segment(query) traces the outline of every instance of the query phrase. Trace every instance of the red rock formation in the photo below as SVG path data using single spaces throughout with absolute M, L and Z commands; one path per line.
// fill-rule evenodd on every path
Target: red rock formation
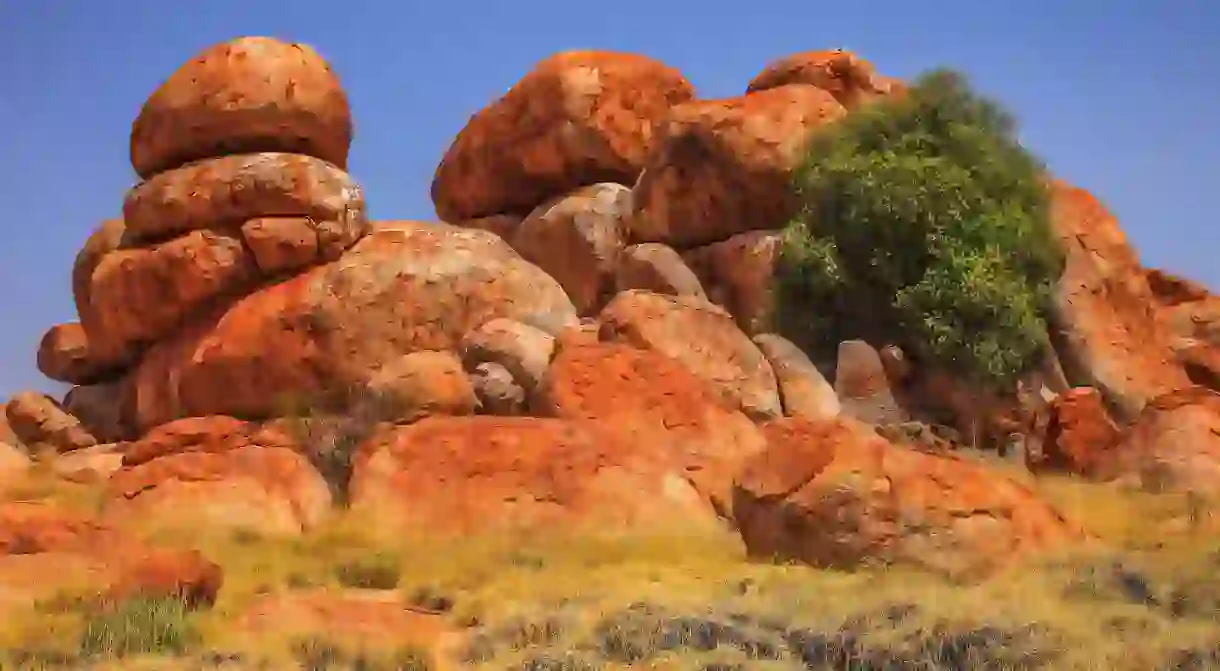
M 483 417 L 443 418 L 437 417 L 379 434 L 360 450 L 351 482 L 351 506 L 358 511 L 367 511 L 389 530 L 415 529 L 440 534 L 461 534 L 511 530 L 578 532 L 609 529 L 680 528 L 715 519 L 711 509 L 684 478 L 681 469 L 660 444 L 627 441 L 597 422 L 582 420 Z
M 539 63 L 502 97 L 476 114 L 458 135 L 437 169 L 431 192 L 439 218 L 451 223 L 498 214 L 525 214 L 548 199 L 600 181 L 633 184 L 654 144 L 654 126 L 668 115 L 672 106 L 693 99 L 694 89 L 679 72 L 655 60 L 640 55 L 601 51 L 574 51 L 557 54 Z
M 845 116 L 845 109 L 828 92 L 806 85 L 789 85 L 729 99 L 689 102 L 675 106 L 657 130 L 657 144 L 633 190 L 635 213 L 631 226 L 630 242 L 662 242 L 680 250 L 724 240 L 741 232 L 782 228 L 795 212 L 796 202 L 790 185 L 793 171 L 803 157 L 807 133 Z
M 1056 549 L 1084 538 L 1084 533 L 1025 487 L 980 465 L 957 457 L 926 454 L 891 444 L 858 421 L 843 418 L 819 422 L 784 419 L 764 426 L 769 447 L 746 463 L 736 484 L 734 510 L 747 549 L 756 556 L 793 558 L 815 566 L 851 568 L 870 563 L 904 563 L 953 574 L 970 574 L 987 571 L 1038 552 Z
M 237 153 L 279 151 L 318 157 L 344 169 L 353 132 L 348 99 L 330 65 L 308 45 L 261 37 L 244 37 L 207 48 L 171 75 L 152 95 L 133 124 L 131 136 L 131 162 L 143 179 L 197 160 Z

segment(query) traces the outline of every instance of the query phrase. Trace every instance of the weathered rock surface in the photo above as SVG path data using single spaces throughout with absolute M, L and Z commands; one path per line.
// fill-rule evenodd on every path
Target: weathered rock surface
M 197 160 L 230 154 L 277 151 L 315 156 L 344 169 L 353 132 L 351 114 L 346 94 L 327 62 L 306 44 L 283 42 L 269 37 L 243 37 L 205 49 L 171 75 L 146 102 L 131 132 L 131 164 L 143 179 Z
M 1100 393 L 1091 388 L 1084 387 L 1070 390 L 1054 399 L 1050 405 L 1048 421 L 1039 453 L 1027 452 L 1025 462 L 1031 472 L 1061 472 L 1093 478 L 1104 479 L 1115 476 L 1116 452 L 1121 432 L 1110 418 Z
M 106 339 L 136 345 L 152 342 L 168 334 L 188 316 L 210 301 L 220 296 L 246 291 L 256 284 L 259 274 L 252 255 L 239 237 L 208 230 L 197 230 L 165 243 L 146 248 L 118 250 L 104 257 L 94 271 L 92 277 L 91 306 L 95 313 L 98 331 Z
M 596 182 L 634 183 L 655 141 L 654 126 L 669 114 L 672 106 L 694 98 L 694 89 L 678 71 L 645 56 L 605 51 L 569 51 L 544 59 L 501 98 L 477 113 L 460 132 L 437 168 L 431 192 L 438 216 L 447 223 L 500 214 L 524 214 L 550 198 Z
M 231 155 L 203 160 L 154 176 L 130 190 L 124 203 L 125 236 L 133 242 L 166 237 L 223 225 L 239 226 L 245 221 L 262 217 L 308 217 L 316 224 L 320 248 L 336 248 L 340 251 L 350 245 L 369 229 L 363 190 L 346 172 L 323 160 L 300 154 L 266 152 Z M 328 251 L 332 260 L 338 254 Z
M 725 404 L 713 388 L 682 364 L 662 354 L 622 344 L 575 342 L 560 348 L 542 388 L 532 401 L 532 410 L 542 416 L 600 421 L 634 445 L 644 445 L 655 454 L 666 454 L 682 467 L 699 490 L 723 515 L 731 515 L 730 496 L 732 478 L 742 460 L 764 448 L 762 435 L 746 416 Z
M 1193 385 L 1171 348 L 1171 336 L 1155 313 L 1153 295 L 1135 253 L 1114 217 L 1087 191 L 1056 181 L 1052 188 L 1053 199 L 1052 220 L 1056 232 L 1067 253 L 1066 266 L 1057 288 L 1053 308 L 1053 322 L 1061 336 L 1055 345 L 1065 372 L 1072 384 L 1097 388 L 1115 408 L 1118 421 L 1132 421 L 1151 399 Z
M 524 219 L 524 215 L 502 214 L 485 216 L 458 222 L 448 222 L 464 228 L 471 228 L 491 232 L 507 241 L 511 241 L 514 233 Z
M 10 486 L 21 482 L 29 471 L 32 462 L 26 452 L 3 440 L 0 440 L 0 495 Z
M 37 357 L 37 368 L 49 378 L 57 381 L 78 384 L 92 384 L 115 376 L 125 362 L 121 357 L 107 359 L 103 353 L 99 353 L 80 323 L 72 322 L 52 326 L 40 341 Z
M 658 243 L 643 243 L 626 247 L 621 253 L 615 272 L 615 291 L 620 292 L 636 289 L 671 295 L 685 295 L 706 298 L 706 293 L 698 278 L 674 249 Z
M 845 109 L 829 92 L 810 86 L 792 84 L 730 99 L 697 101 L 675 105 L 657 131 L 657 150 L 653 152 L 633 191 L 635 215 L 632 219 L 630 242 L 662 242 L 681 250 L 723 240 L 745 231 L 781 228 L 792 216 L 796 203 L 790 185 L 792 173 L 801 158 L 807 133 L 844 116 Z
M 834 388 L 798 346 L 776 334 L 758 334 L 751 339 L 769 362 L 777 380 L 784 416 L 813 420 L 831 419 L 841 413 L 841 404 Z
M 459 346 L 461 357 L 466 370 L 471 371 L 483 363 L 492 363 L 505 367 L 528 394 L 536 389 L 545 375 L 555 351 L 555 337 L 537 328 L 508 319 L 498 318 L 484 323 L 464 336 Z
M 1171 344 L 1179 363 L 1183 365 L 1192 382 L 1220 391 L 1220 299 L 1201 284 L 1157 269 L 1149 269 L 1145 275 L 1156 302 L 1156 312 L 1172 337 Z
M 1124 433 L 1116 450 L 1118 457 L 1118 469 L 1124 477 L 1134 476 L 1144 488 L 1156 491 L 1190 491 L 1210 497 L 1220 496 L 1220 393 L 1201 387 L 1194 387 L 1155 398 L 1147 404 L 1133 425 Z
M 617 295 L 600 314 L 603 340 L 622 341 L 638 347 L 655 351 L 680 362 L 697 376 L 710 384 L 730 406 L 740 409 L 753 419 L 765 419 L 783 416 L 775 376 L 766 358 L 736 325 L 728 313 L 706 301 L 691 296 L 669 296 L 643 291 L 629 291 Z
M 626 219 L 632 215 L 631 190 L 619 184 L 602 183 L 584 187 L 539 206 L 517 227 L 511 238 L 512 247 L 528 261 L 537 265 L 557 280 L 565 290 L 580 314 L 598 310 L 613 293 L 614 273 L 626 232 Z
M 123 403 L 125 392 L 122 382 L 73 387 L 66 395 L 61 406 L 67 413 L 76 418 L 87 431 L 101 442 L 110 443 L 134 439 L 136 434 L 124 421 Z
M 154 548 L 97 521 L 67 512 L 43 502 L 0 503 L 0 607 L 30 605 L 39 600 L 67 594 L 80 593 L 116 600 L 138 596 L 177 596 L 194 605 L 211 605 L 224 581 L 221 568 L 193 551 L 175 551 Z
M 32 452 L 46 447 L 62 453 L 98 444 L 96 438 L 85 429 L 77 418 L 69 414 L 51 398 L 35 391 L 23 391 L 12 397 L 5 407 L 7 423 L 15 436 Z
M 873 65 L 864 59 L 851 52 L 840 49 L 833 50 L 802 52 L 782 58 L 771 63 L 750 82 L 747 91 L 751 93 L 793 84 L 804 84 L 814 86 L 829 92 L 845 107 L 850 110 L 862 103 L 905 89 L 900 82 L 877 74 Z
M 459 418 L 430 418 L 380 434 L 360 449 L 350 485 L 352 509 L 371 512 L 388 529 L 410 529 L 442 534 L 459 534 L 511 530 L 603 531 L 609 528 L 683 527 L 714 519 L 712 511 L 665 452 L 654 444 L 626 441 L 594 421 L 476 416 Z
M 744 331 L 750 334 L 764 332 L 771 326 L 776 266 L 779 259 L 782 241 L 779 233 L 772 231 L 750 231 L 729 238 L 723 241 L 692 249 L 683 255 L 687 263 L 700 279 L 707 291 L 711 300 L 730 312 Z
M 390 405 L 390 413 L 381 417 L 387 421 L 410 422 L 429 415 L 472 415 L 478 403 L 473 386 L 460 361 L 452 352 L 422 350 L 409 353 L 389 362 L 372 374 L 366 389 Z
M 94 484 L 108 480 L 112 474 L 121 468 L 126 443 L 108 443 L 80 449 L 58 455 L 49 463 L 51 471 L 59 478 L 65 481 L 78 484 Z
M 525 414 L 528 401 L 527 391 L 514 379 L 513 374 L 501 364 L 490 362 L 478 363 L 470 374 L 471 381 L 480 405 L 480 414 L 503 416 L 516 416 Z
M 900 423 L 908 419 L 895 398 L 877 350 L 863 340 L 844 341 L 839 344 L 834 386 L 835 391 L 845 414 L 870 424 Z
M 297 534 L 315 527 L 329 512 L 332 497 L 326 481 L 298 450 L 294 437 L 276 427 L 262 427 L 227 416 L 185 418 L 156 428 L 140 440 L 128 445 L 121 469 L 111 476 L 103 512 L 104 518 L 114 524 L 146 529 L 245 528 L 268 534 Z
M 129 407 L 132 424 L 145 430 L 181 417 L 223 414 L 247 417 L 273 416 L 286 396 L 306 399 L 325 390 L 350 388 L 364 384 L 372 372 L 407 353 L 422 350 L 455 350 L 468 330 L 497 317 L 511 318 L 555 335 L 578 318 L 562 287 L 538 268 L 521 259 L 503 240 L 487 232 L 414 222 L 380 222 L 376 231 L 362 240 L 339 261 L 320 266 L 246 296 L 225 309 L 203 316 L 149 350 L 133 374 Z
M 1083 531 L 1022 485 L 973 462 L 951 456 L 930 455 L 891 444 L 864 425 L 846 418 L 819 422 L 785 419 L 764 426 L 769 447 L 745 464 L 736 488 L 734 509 L 743 540 L 752 555 L 796 559 L 817 567 L 854 568 L 871 563 L 905 563 L 956 575 L 977 574 L 1041 551 L 1053 550 L 1084 538 Z

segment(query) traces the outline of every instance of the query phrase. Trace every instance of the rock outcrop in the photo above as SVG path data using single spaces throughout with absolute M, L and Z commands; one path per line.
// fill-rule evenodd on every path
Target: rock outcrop
M 1085 533 L 1025 487 L 978 464 L 957 457 L 930 455 L 892 444 L 855 420 L 844 418 L 824 421 L 782 420 L 764 426 L 769 447 L 746 463 L 736 484 L 734 510 L 747 549 L 757 556 L 793 558 L 815 566 L 849 568 L 872 562 L 911 564 L 954 575 L 983 573 L 1021 558 L 1060 548 L 1085 538 Z
M 261 427 L 229 417 L 215 416 L 184 419 L 162 425 L 126 448 L 122 468 L 110 476 L 103 515 L 113 526 L 130 526 L 141 529 L 242 528 L 266 534 L 294 535 L 313 528 L 330 513 L 331 493 L 324 478 L 301 453 L 294 436 L 276 427 Z
M 314 156 L 345 169 L 353 132 L 351 114 L 346 94 L 328 63 L 309 46 L 262 37 L 245 37 L 207 48 L 169 77 L 145 103 L 131 131 L 131 163 L 143 179 L 200 159 L 232 154 L 275 151 Z
M 1054 228 L 1068 260 L 1056 291 L 1050 339 L 1063 370 L 1004 390 L 985 390 L 919 359 L 920 348 L 889 334 L 860 334 L 820 352 L 805 352 L 778 332 L 775 299 L 786 226 L 799 204 L 790 184 L 810 133 L 906 88 L 844 50 L 797 53 L 769 64 L 738 97 L 701 101 L 681 72 L 648 57 L 604 51 L 571 51 L 548 58 L 468 121 L 438 164 L 430 192 L 440 221 L 370 220 L 364 191 L 346 168 L 353 124 L 346 95 L 330 66 L 312 49 L 267 38 L 243 38 L 207 49 L 164 81 L 131 128 L 131 162 L 142 180 L 125 195 L 121 217 L 103 221 L 77 255 L 71 275 L 78 320 L 50 327 L 40 343 L 37 365 L 49 378 L 75 385 L 62 404 L 33 391 L 17 395 L 5 408 L 13 440 L 0 433 L 0 487 L 23 476 L 46 447 L 61 454 L 49 467 L 63 481 L 101 485 L 101 519 L 72 520 L 40 508 L 0 508 L 0 597 L 43 571 L 100 570 L 108 590 L 144 588 L 210 603 L 219 587 L 219 569 L 200 557 L 154 551 L 128 534 L 165 530 L 295 536 L 311 533 L 346 503 L 388 534 L 574 533 L 582 531 L 737 529 L 750 553 L 849 569 L 873 562 L 912 564 L 950 573 L 977 573 L 1087 539 L 1079 527 L 1018 482 L 950 451 L 1026 437 L 1041 443 L 1023 456 L 1028 469 L 1102 480 L 1130 477 L 1148 487 L 1220 492 L 1220 392 L 1220 302 L 1202 286 L 1142 266 L 1115 220 L 1091 194 L 1061 182 L 1052 183 Z M 302 610 L 360 623 L 384 613 L 387 631 L 415 625 L 401 608 L 341 594 L 262 594 L 242 621 L 269 631 Z M 307 616 L 302 631 L 327 626 Z
M 0 503 L 0 608 L 28 606 L 39 600 L 73 593 L 113 600 L 142 596 L 150 597 L 177 596 L 192 605 L 211 605 L 223 583 L 222 569 L 196 552 L 158 549 L 88 517 L 77 515 L 44 503 Z
M 672 107 L 693 99 L 694 87 L 677 71 L 656 60 L 639 55 L 604 51 L 569 51 L 544 59 L 501 98 L 477 113 L 461 131 L 437 168 L 431 191 L 439 218 L 455 225 L 471 219 L 504 214 L 527 214 L 546 200 L 598 182 L 633 184 L 655 144 L 654 127 L 669 115 Z
M 1053 203 L 1052 220 L 1059 239 L 1066 251 L 1067 262 L 1055 296 L 1053 320 L 1060 339 L 1057 347 L 1065 372 L 1074 384 L 1098 388 L 1114 408 L 1119 421 L 1133 421 L 1147 403 L 1158 396 L 1191 387 L 1191 381 L 1175 357 L 1169 333 L 1157 317 L 1153 295 L 1137 257 L 1115 219 L 1095 197 L 1083 190 L 1058 181 L 1052 185 Z
M 378 369 L 406 354 L 421 350 L 456 350 L 468 331 L 498 317 L 512 319 L 554 335 L 578 320 L 571 302 L 555 280 L 519 257 L 503 240 L 485 231 L 408 221 L 384 222 L 337 261 L 324 264 L 243 297 L 228 307 L 204 314 L 149 350 L 132 373 L 130 423 L 145 430 L 181 417 L 221 414 L 245 417 L 274 417 L 286 398 L 308 399 L 331 390 L 363 387 Z

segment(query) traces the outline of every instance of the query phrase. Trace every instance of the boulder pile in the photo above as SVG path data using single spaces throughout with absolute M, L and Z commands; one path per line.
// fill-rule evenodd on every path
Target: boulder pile
M 1031 470 L 1214 490 L 1220 457 L 1220 410 L 1205 314 L 1215 300 L 1205 289 L 1142 267 L 1115 220 L 1091 194 L 1054 182 L 1054 224 L 1068 257 L 1052 317 L 1055 355 L 1010 393 L 984 393 L 941 371 L 914 365 L 891 343 L 855 340 L 813 357 L 770 329 L 781 230 L 796 206 L 788 186 L 808 133 L 906 88 L 857 56 L 840 50 L 794 54 L 765 67 L 740 97 L 703 101 L 678 70 L 646 56 L 602 51 L 565 52 L 547 59 L 469 120 L 441 161 L 430 190 L 440 221 L 368 221 L 362 189 L 345 170 L 353 126 L 346 96 L 330 66 L 308 46 L 244 37 L 206 50 L 161 84 L 132 126 L 131 159 L 142 181 L 127 194 L 122 217 L 105 221 L 84 245 L 72 271 L 79 322 L 52 327 L 40 345 L 38 365 L 49 378 L 77 385 L 62 402 L 34 393 L 19 393 L 6 407 L 8 423 L 23 452 L 105 452 L 105 523 L 242 525 L 286 536 L 308 532 L 341 504 L 372 512 L 389 532 L 478 533 L 492 529 L 673 528 L 724 527 L 738 531 L 753 554 L 789 556 L 818 566 L 903 561 L 949 571 L 982 570 L 1086 538 L 1082 529 L 1007 476 L 951 452 L 999 444 L 1015 450 Z

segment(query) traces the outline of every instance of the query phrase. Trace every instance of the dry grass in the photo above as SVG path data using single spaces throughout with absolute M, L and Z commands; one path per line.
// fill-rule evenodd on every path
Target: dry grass
M 1202 659 L 1190 662 L 1181 651 L 1209 652 L 1220 640 L 1220 538 L 1206 510 L 1181 497 L 1136 493 L 1059 478 L 1044 478 L 1033 484 L 1107 543 L 1106 547 L 1016 568 L 982 584 L 960 585 L 902 569 L 848 573 L 748 561 L 732 533 L 658 536 L 489 537 L 443 542 L 427 538 L 404 538 L 390 545 L 378 542 L 376 522 L 347 510 L 305 538 L 269 538 L 246 532 L 159 536 L 158 543 L 195 547 L 225 566 L 225 586 L 214 609 L 183 616 L 190 643 L 161 653 L 191 660 L 188 668 L 278 668 L 321 668 L 304 658 L 334 661 L 338 668 L 409 668 L 403 658 L 364 659 L 320 633 L 315 639 L 253 639 L 234 625 L 255 600 L 268 593 L 314 587 L 396 589 L 404 602 L 444 612 L 451 625 L 468 633 L 465 654 L 470 669 L 791 669 L 818 668 L 1147 670 L 1220 668 L 1220 663 Z M 13 655 L 58 669 L 52 662 L 83 659 L 90 618 L 66 601 L 44 604 L 26 617 L 4 618 L 0 641 Z M 36 472 L 16 492 L 24 498 L 48 496 L 86 510 L 97 498 L 85 487 L 57 485 Z M 142 661 L 132 657 L 117 668 L 139 668 Z

